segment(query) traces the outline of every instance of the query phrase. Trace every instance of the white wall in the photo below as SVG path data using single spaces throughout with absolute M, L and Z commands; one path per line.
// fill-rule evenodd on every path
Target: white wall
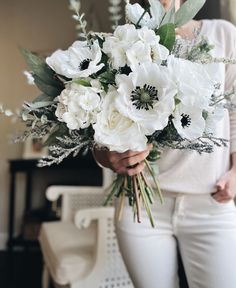
M 24 100 L 31 100 L 40 93 L 37 89 L 27 84 L 25 78 L 21 72 L 27 68 L 24 60 L 19 51 L 18 47 L 24 47 L 37 52 L 53 51 L 59 48 L 65 49 L 76 39 L 75 24 L 71 17 L 72 13 L 68 8 L 68 0 L 10 0 L 5 1 L 0 1 L 0 103 L 4 103 L 9 108 L 14 109 L 20 107 Z M 9 119 L 5 119 L 1 116 L 0 121 L 0 224 L 0 251 L 3 247 L 7 236 L 9 180 L 8 165 L 8 159 L 19 159 L 22 155 L 22 144 L 9 144 L 9 139 L 22 127 L 20 123 L 12 124 Z M 108 0 L 81 0 L 83 11 L 87 12 L 87 19 L 89 23 L 89 29 L 107 31 L 110 24 L 108 18 L 107 6 Z M 17 176 L 17 209 L 16 230 L 20 230 L 21 218 L 24 197 L 23 193 L 24 189 L 24 183 L 22 174 Z
M 19 51 L 18 47 L 25 47 L 34 51 L 52 51 L 59 47 L 66 48 L 75 38 L 75 24 L 71 17 L 71 11 L 68 10 L 67 0 L 42 0 L 38 1 L 34 0 L 10 0 L 6 1 L 0 1 L 0 91 L 0 103 L 4 103 L 8 107 L 14 110 L 22 104 L 23 100 L 29 100 L 39 94 L 38 89 L 28 86 L 22 73 L 27 67 Z M 8 219 L 8 200 L 9 184 L 8 159 L 14 159 L 21 158 L 22 152 L 22 145 L 18 144 L 11 145 L 9 142 L 10 136 L 19 130 L 20 125 L 13 124 L 7 119 L 1 118 L 0 121 L 0 219 L 0 250 L 4 246 L 3 242 L 6 238 L 7 225 Z M 19 211 L 23 199 L 22 194 L 22 178 L 19 174 L 18 180 L 17 199 L 17 206 Z M 18 218 L 18 226 L 20 225 L 19 216 Z

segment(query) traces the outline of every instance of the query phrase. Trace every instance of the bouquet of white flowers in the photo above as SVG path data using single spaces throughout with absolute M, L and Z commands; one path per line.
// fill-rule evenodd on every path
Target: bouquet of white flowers
M 106 202 L 114 195 L 121 198 L 120 212 L 126 195 L 137 219 L 140 223 L 140 204 L 144 204 L 152 225 L 154 224 L 150 207 L 156 193 L 162 198 L 157 179 L 149 161 L 156 161 L 162 149 L 168 147 L 179 149 L 192 149 L 197 151 L 210 153 L 215 145 L 226 145 L 227 140 L 214 138 L 214 126 L 219 119 L 225 104 L 225 98 L 229 99 L 232 93 L 223 94 L 218 77 L 217 60 L 212 58 L 209 53 L 212 48 L 204 38 L 197 41 L 184 41 L 176 37 L 176 28 L 188 22 L 204 4 L 205 0 L 187 0 L 176 13 L 174 5 L 166 12 L 158 0 L 149 0 L 149 7 L 145 10 L 138 4 L 126 3 L 126 24 L 118 26 L 112 34 L 86 32 L 83 16 L 75 15 L 81 25 L 83 40 L 74 42 L 66 51 L 58 50 L 44 60 L 24 49 L 21 50 L 29 66 L 35 83 L 43 93 L 30 103 L 24 103 L 21 116 L 27 127 L 22 139 L 30 136 L 37 137 L 47 137 L 45 145 L 49 147 L 50 154 L 47 159 L 42 159 L 39 165 L 48 165 L 59 162 L 70 155 L 77 155 L 79 151 L 93 149 L 94 145 L 111 151 L 124 152 L 128 150 L 140 151 L 145 150 L 148 143 L 153 143 L 154 148 L 146 162 L 147 169 L 155 180 L 156 187 L 150 187 L 143 172 L 134 176 L 118 175 L 114 183 Z

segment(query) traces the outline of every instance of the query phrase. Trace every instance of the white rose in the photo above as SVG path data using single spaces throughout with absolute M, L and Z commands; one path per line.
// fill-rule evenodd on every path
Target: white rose
M 110 91 L 104 98 L 103 105 L 101 111 L 98 115 L 96 124 L 92 125 L 95 131 L 94 140 L 100 145 L 107 147 L 111 151 L 116 151 L 121 153 L 129 150 L 138 151 L 142 151 L 146 149 L 147 141 L 146 137 L 140 130 L 138 125 L 133 121 L 129 118 L 119 113 L 115 104 L 115 100 L 119 96 L 116 91 Z

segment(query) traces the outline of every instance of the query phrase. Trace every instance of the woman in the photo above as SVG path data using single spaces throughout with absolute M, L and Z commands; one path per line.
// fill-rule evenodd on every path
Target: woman
M 217 136 L 231 140 L 228 147 L 216 147 L 214 152 L 210 154 L 199 155 L 192 151 L 166 150 L 158 162 L 159 172 L 159 179 L 165 200 L 164 206 L 156 202 L 152 208 L 157 225 L 155 229 L 151 228 L 148 217 L 143 212 L 141 225 L 132 221 L 132 210 L 127 204 L 121 221 L 116 221 L 117 232 L 120 248 L 131 277 L 136 288 L 173 288 L 178 287 L 177 270 L 177 244 L 179 248 L 190 288 L 236 288 L 236 209 L 233 200 L 236 194 L 236 111 L 229 114 L 226 110 L 224 117 L 218 125 Z M 215 47 L 212 55 L 219 57 L 236 58 L 236 28 L 231 24 L 222 20 L 204 20 L 202 21 L 191 21 L 176 31 L 182 37 L 192 38 L 196 36 L 193 31 L 198 29 L 199 33 L 198 37 L 204 34 Z M 150 144 L 144 152 L 129 151 L 122 153 L 95 150 L 95 158 L 102 165 L 111 169 L 117 173 L 135 175 L 144 169 L 144 160 L 150 152 Z M 232 87 L 236 78 L 236 68 L 233 64 L 222 68 L 222 82 L 227 91 Z M 171 5 L 171 0 L 162 1 L 166 9 Z M 179 0 L 175 0 L 177 10 L 181 4 Z

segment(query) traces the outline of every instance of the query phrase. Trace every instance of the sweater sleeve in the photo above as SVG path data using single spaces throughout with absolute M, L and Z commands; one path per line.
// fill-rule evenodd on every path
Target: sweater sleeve
M 227 30 L 225 34 L 226 47 L 225 46 L 226 54 L 226 58 L 235 59 L 236 59 L 236 49 L 235 51 L 236 43 L 236 27 L 230 23 L 226 21 L 226 30 Z M 236 150 L 236 109 L 234 108 L 229 112 L 230 120 L 230 152 L 235 154 Z M 235 89 L 236 87 L 236 64 L 230 64 L 226 66 L 225 87 L 225 91 L 231 91 L 235 85 Z M 236 94 L 232 102 L 236 103 Z

